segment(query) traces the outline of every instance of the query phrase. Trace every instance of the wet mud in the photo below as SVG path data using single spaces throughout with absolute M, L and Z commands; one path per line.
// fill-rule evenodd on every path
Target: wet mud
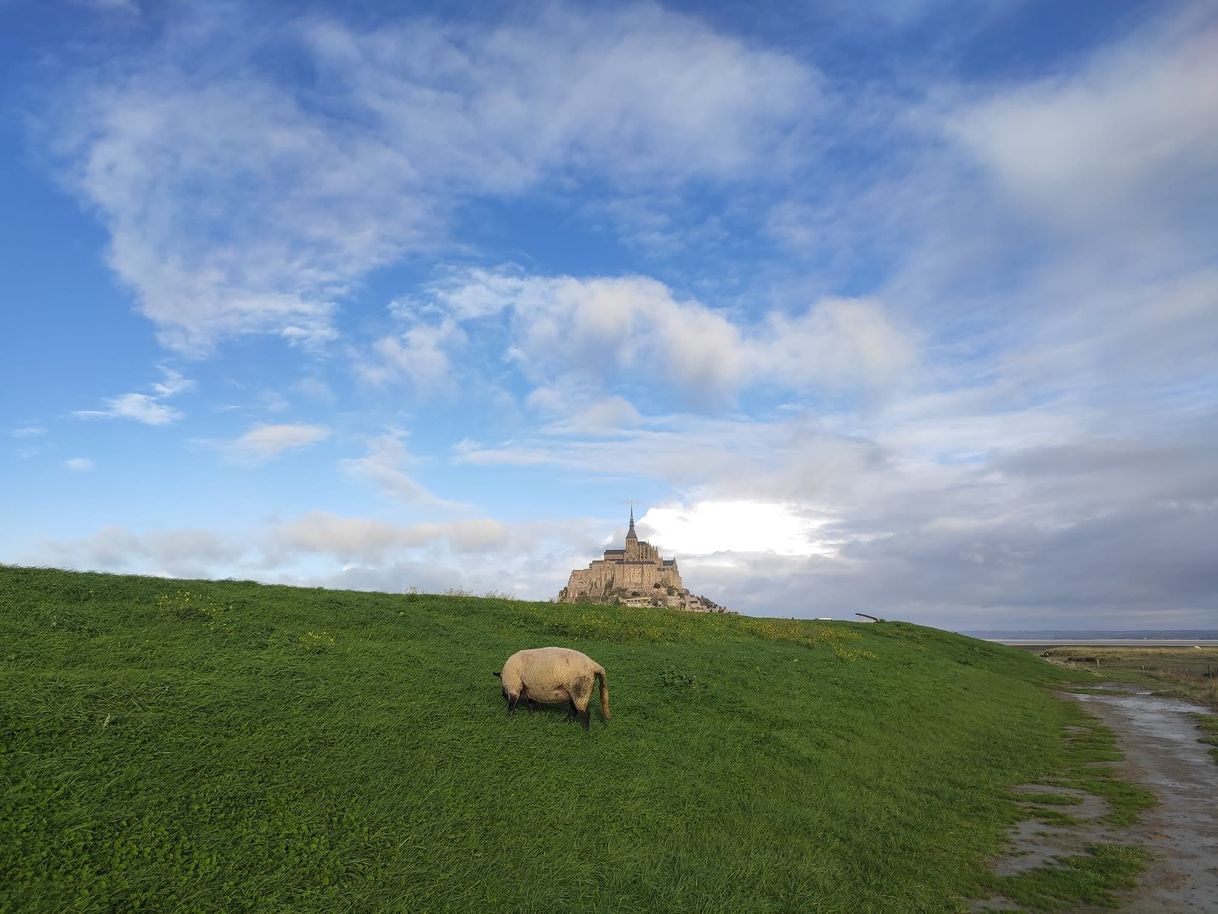
M 1148 691 L 1108 685 L 1088 694 L 1068 694 L 1113 731 L 1124 761 L 1091 763 L 1100 766 L 1113 765 L 1123 779 L 1143 785 L 1155 794 L 1159 804 L 1143 812 L 1136 824 L 1118 829 L 1102 823 L 1107 810 L 1105 801 L 1082 791 L 1051 785 L 1022 785 L 1013 792 L 1029 799 L 1029 819 L 1015 824 L 1007 851 L 994 865 L 997 875 L 1011 875 L 1052 864 L 1065 857 L 1085 853 L 1088 846 L 1098 843 L 1132 844 L 1146 849 L 1151 857 L 1136 889 L 1122 896 L 1119 910 L 1149 914 L 1160 912 L 1218 912 L 1218 767 L 1201 738 L 1194 716 L 1210 712 L 1191 703 L 1157 696 Z M 1077 821 L 1073 824 L 1059 825 L 1034 818 L 1036 797 L 1053 794 L 1062 805 L 1053 807 Z M 1020 910 L 1008 900 L 996 897 L 973 903 L 973 911 Z
M 1144 812 L 1135 825 L 1121 831 L 1120 841 L 1136 843 L 1151 852 L 1151 860 L 1141 878 L 1139 887 L 1126 901 L 1123 910 L 1142 912 L 1209 912 L 1218 911 L 1218 766 L 1203 743 L 1194 715 L 1208 711 L 1192 703 L 1156 696 L 1147 691 L 1112 687 L 1089 694 L 1072 695 L 1116 734 L 1118 748 L 1124 753 L 1123 776 L 1154 791 L 1159 805 Z

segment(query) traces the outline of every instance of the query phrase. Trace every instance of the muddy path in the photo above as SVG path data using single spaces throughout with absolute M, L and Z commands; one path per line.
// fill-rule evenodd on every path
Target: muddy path
M 1073 821 L 1055 823 L 1029 808 L 1029 818 L 1015 824 L 1009 832 L 1006 852 L 994 862 L 994 874 L 1005 877 L 1062 865 L 1098 844 L 1134 846 L 1144 849 L 1150 857 L 1135 889 L 1117 895 L 1118 910 L 1150 914 L 1157 912 L 1218 912 L 1218 765 L 1199 738 L 1203 735 L 1193 715 L 1211 713 L 1195 704 L 1158 696 L 1146 690 L 1110 684 L 1085 694 L 1065 692 L 1061 697 L 1078 702 L 1113 733 L 1123 760 L 1086 763 L 1153 791 L 1158 802 L 1129 827 L 1110 825 L 1107 800 L 1057 782 L 1016 786 L 1012 793 L 1031 802 L 1055 796 Z M 971 911 L 1016 911 L 1025 909 L 1002 894 L 972 902 Z M 1089 728 L 1069 725 L 1066 737 L 1085 736 Z M 1113 909 L 1076 906 L 1068 909 L 1079 912 L 1109 911 Z
M 1124 777 L 1154 791 L 1159 805 L 1144 812 L 1136 823 L 1113 836 L 1118 842 L 1138 844 L 1152 855 L 1137 889 L 1123 900 L 1121 910 L 1143 912 L 1218 912 L 1218 767 L 1206 746 L 1198 741 L 1201 734 L 1192 715 L 1205 711 L 1190 703 L 1157 696 L 1145 690 L 1111 686 L 1089 694 L 1069 694 L 1113 731 L 1125 760 L 1118 765 Z

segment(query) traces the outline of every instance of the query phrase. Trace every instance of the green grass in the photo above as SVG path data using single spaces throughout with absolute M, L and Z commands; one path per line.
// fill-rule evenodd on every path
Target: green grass
M 1121 759 L 1112 732 L 1074 705 L 1070 710 L 1070 728 L 1053 776 L 1040 783 L 1079 790 L 1103 799 L 1107 807 L 1104 815 L 1093 821 L 1079 818 L 1062 810 L 1081 805 L 1082 798 L 1074 794 L 1015 793 L 1012 798 L 1020 804 L 1024 818 L 1039 819 L 1052 826 L 1076 830 L 1076 835 L 1087 836 L 1096 825 L 1120 828 L 1132 824 L 1142 811 L 1155 803 L 1153 792 L 1119 778 L 1113 765 L 1096 766 L 1096 762 L 1116 762 Z M 1019 903 L 1025 910 L 1046 912 L 1074 910 L 1084 907 L 1116 907 L 1120 901 L 1117 892 L 1133 887 L 1147 857 L 1141 848 L 1106 842 L 1094 842 L 1085 853 L 1065 858 L 1056 863 L 1009 876 L 986 875 L 980 880 L 977 896 L 999 895 Z
M 245 582 L 193 582 L 0 567 L 0 911 L 548 911 L 833 912 L 965 910 L 1020 810 L 1008 788 L 1062 774 L 1082 778 L 1078 762 L 1112 751 L 1101 735 L 1068 741 L 1062 728 L 1080 713 L 1046 689 L 1075 675 L 1020 651 L 907 624 L 825 623 L 454 597 L 373 594 L 262 586 Z M 607 668 L 614 719 L 585 733 L 557 712 L 507 717 L 493 672 L 518 648 L 551 644 L 583 649 Z M 1128 876 L 1105 852 L 1074 877 L 1105 890 Z
M 1216 763 L 1218 763 L 1218 716 L 1197 714 L 1193 716 L 1198 726 L 1204 734 L 1199 741 L 1213 747 L 1209 750 Z
M 1145 864 L 1147 854 L 1142 848 L 1111 844 L 1092 845 L 1087 854 L 1068 857 L 1060 861 L 1060 865 L 1037 868 L 1011 876 L 991 876 L 986 882 L 986 888 L 1031 910 L 1049 912 L 1077 910 L 1084 905 L 1111 908 L 1119 903 L 1117 891 L 1131 889 L 1136 885 L 1136 877 Z
M 1072 706 L 1070 723 L 1077 731 L 1068 736 L 1056 782 L 1064 786 L 1084 791 L 1104 799 L 1108 808 L 1101 822 L 1116 827 L 1132 825 L 1141 811 L 1155 804 L 1153 793 L 1146 788 L 1120 779 L 1111 766 L 1095 767 L 1092 763 L 1100 761 L 1115 762 L 1121 759 L 1112 732 L 1084 713 L 1076 706 Z

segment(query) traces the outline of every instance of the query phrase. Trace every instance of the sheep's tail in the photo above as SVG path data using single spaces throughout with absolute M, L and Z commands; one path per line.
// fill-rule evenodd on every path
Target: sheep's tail
M 609 697 L 606 676 L 604 669 L 600 667 L 595 674 L 599 679 L 599 689 L 601 713 L 604 720 L 609 720 L 610 716 Z

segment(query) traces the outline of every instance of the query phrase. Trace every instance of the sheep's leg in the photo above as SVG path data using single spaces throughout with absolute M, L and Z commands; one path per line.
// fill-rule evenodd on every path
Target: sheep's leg
M 589 727 L 590 710 L 589 705 L 592 689 L 592 683 L 591 678 L 583 677 L 572 683 L 568 691 L 572 701 L 573 710 L 586 731 Z
M 507 712 L 510 716 L 515 713 L 517 703 L 519 699 L 519 695 L 509 693 L 507 700 Z
M 568 702 L 568 709 L 567 720 L 570 721 L 575 719 L 578 713 L 578 711 L 574 700 L 569 697 Z

